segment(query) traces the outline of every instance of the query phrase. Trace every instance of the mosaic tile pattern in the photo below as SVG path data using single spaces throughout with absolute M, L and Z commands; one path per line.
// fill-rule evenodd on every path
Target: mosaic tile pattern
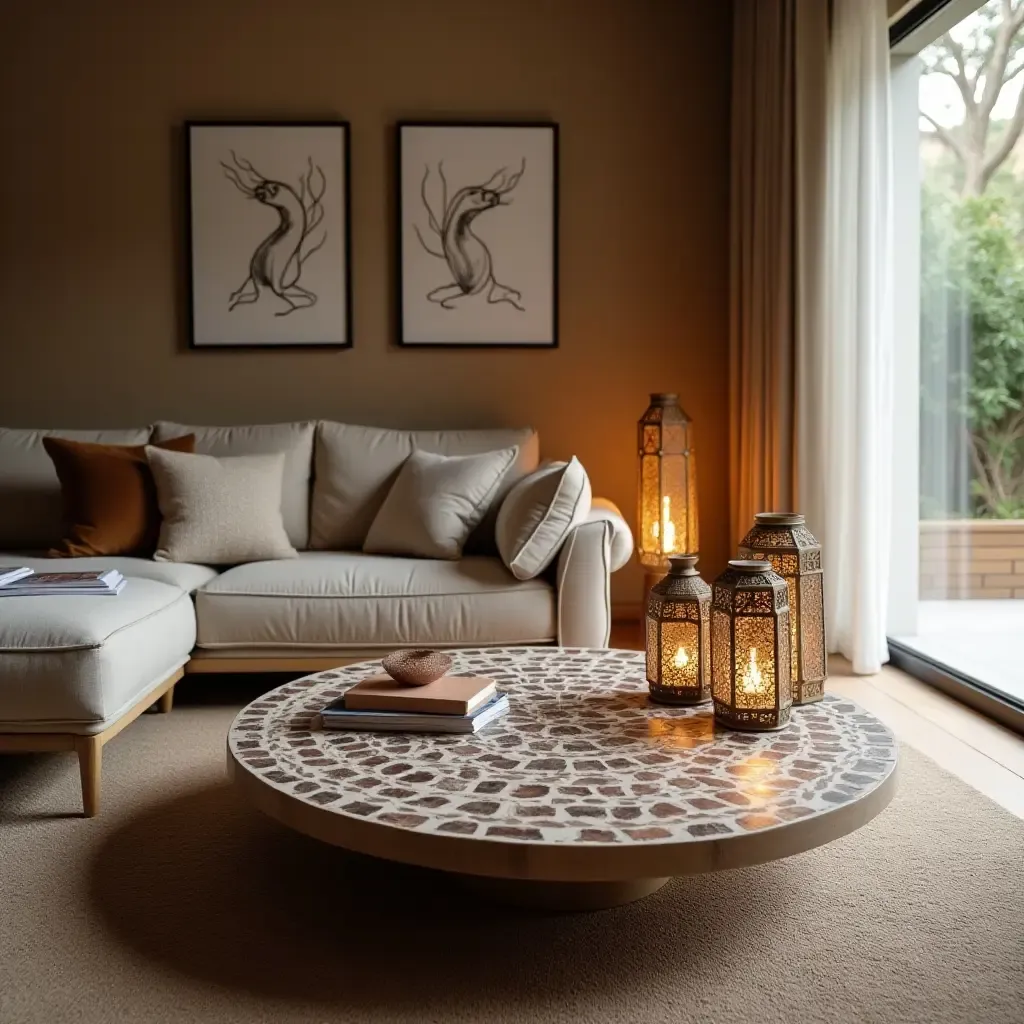
M 454 674 L 491 675 L 510 696 L 511 713 L 472 736 L 323 731 L 313 728 L 319 709 L 380 666 L 369 662 L 314 674 L 284 685 L 244 708 L 231 727 L 228 743 L 236 761 L 280 791 L 338 814 L 417 832 L 539 844 L 680 843 L 759 831 L 827 812 L 869 794 L 895 770 L 898 749 L 890 730 L 855 704 L 827 693 L 822 702 L 793 710 L 791 724 L 783 731 L 758 734 L 733 732 L 715 726 L 709 706 L 676 708 L 648 703 L 643 652 L 543 648 L 512 648 L 455 651 Z

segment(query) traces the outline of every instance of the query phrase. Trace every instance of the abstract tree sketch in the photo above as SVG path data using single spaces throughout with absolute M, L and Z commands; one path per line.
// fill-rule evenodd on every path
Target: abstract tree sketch
M 280 317 L 316 304 L 317 295 L 299 284 L 305 262 L 325 244 L 327 236 L 326 229 L 313 238 L 324 216 L 322 200 L 326 191 L 326 179 L 322 169 L 307 156 L 307 168 L 300 177 L 297 191 L 284 182 L 268 179 L 257 171 L 249 161 L 236 155 L 233 149 L 231 155 L 234 166 L 220 162 L 229 181 L 244 195 L 276 210 L 279 218 L 278 224 L 256 248 L 251 257 L 248 276 L 242 285 L 229 296 L 229 311 L 240 305 L 256 303 L 267 290 L 289 307 L 274 314 Z
M 442 190 L 440 218 L 435 214 L 426 194 L 427 182 L 430 176 L 430 166 L 426 165 L 420 189 L 421 198 L 427 213 L 429 228 L 437 238 L 440 250 L 430 247 L 416 225 L 415 230 L 423 249 L 432 256 L 445 261 L 453 281 L 430 291 L 425 298 L 447 310 L 454 309 L 457 300 L 486 292 L 488 302 L 493 304 L 507 302 L 520 311 L 524 311 L 521 292 L 498 282 L 494 275 L 492 255 L 486 244 L 472 231 L 472 223 L 482 213 L 500 206 L 511 206 L 511 200 L 505 198 L 518 184 L 525 170 L 526 162 L 524 158 L 518 171 L 510 174 L 506 168 L 500 168 L 485 184 L 462 187 L 450 199 L 442 161 L 436 166 Z

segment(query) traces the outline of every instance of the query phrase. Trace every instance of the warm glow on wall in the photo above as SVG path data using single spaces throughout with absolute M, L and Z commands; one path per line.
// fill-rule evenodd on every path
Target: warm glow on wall
M 659 393 L 651 395 L 651 404 L 638 423 L 639 473 L 638 549 L 641 564 L 650 569 L 666 571 L 669 556 L 679 554 L 697 554 L 699 549 L 695 458 L 691 439 L 691 422 L 679 405 L 676 394 Z

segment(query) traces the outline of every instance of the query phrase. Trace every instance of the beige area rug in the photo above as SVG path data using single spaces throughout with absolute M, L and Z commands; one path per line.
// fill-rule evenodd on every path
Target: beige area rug
M 1020 1024 L 1024 1019 L 1024 825 L 914 751 L 904 750 L 900 791 L 890 808 L 867 827 L 822 849 L 762 867 L 674 881 L 640 904 L 586 915 L 544 915 L 480 905 L 446 877 L 355 857 L 288 831 L 241 804 L 224 782 L 224 734 L 240 702 L 255 695 L 234 684 L 234 704 L 217 705 L 201 679 L 170 716 L 145 715 L 105 749 L 104 812 L 94 820 L 78 819 L 77 773 L 71 757 L 0 757 L 0 1019 L 5 1024 L 131 1022 L 268 1022 L 489 1022 L 796 1024 L 831 1022 L 870 1024 Z

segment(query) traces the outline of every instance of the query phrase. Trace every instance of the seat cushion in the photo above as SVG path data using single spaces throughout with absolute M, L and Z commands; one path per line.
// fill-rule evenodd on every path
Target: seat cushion
M 127 710 L 137 699 L 186 662 L 195 639 L 195 616 L 190 596 L 175 586 L 133 577 L 118 597 L 38 597 L 2 598 L 0 609 L 0 731 L 99 731 Z
M 46 550 L 56 546 L 62 539 L 63 514 L 60 484 L 53 463 L 43 447 L 42 439 L 49 435 L 76 441 L 112 445 L 143 445 L 149 441 L 150 427 L 134 429 L 94 430 L 40 430 L 0 428 L 0 549 L 15 550 Z
M 539 462 L 539 438 L 532 428 L 478 430 L 402 431 L 321 421 L 317 426 L 314 481 L 311 514 L 310 548 L 337 551 L 360 549 L 405 460 L 416 450 L 449 456 L 478 454 L 516 446 L 519 453 L 494 496 L 491 510 L 469 538 L 465 551 L 472 553 L 495 554 L 494 523 L 501 500 L 518 480 L 535 470 Z
M 190 563 L 171 563 L 157 562 L 147 559 L 123 556 L 113 556 L 81 558 L 49 558 L 36 554 L 0 553 L 0 564 L 25 566 L 41 572 L 60 571 L 88 571 L 112 568 L 118 570 L 127 578 L 147 579 L 173 586 L 190 593 L 217 576 L 217 571 L 209 566 Z
M 544 580 L 516 581 L 497 558 L 477 556 L 454 561 L 414 559 L 345 552 L 308 552 L 289 562 L 260 562 L 229 569 L 195 594 L 200 648 L 324 648 L 416 646 L 451 646 L 500 643 L 516 644 L 551 641 L 557 632 L 554 588 Z
M 293 546 L 302 549 L 309 546 L 310 490 L 313 456 L 314 429 L 316 425 L 312 420 L 277 424 L 227 426 L 187 426 L 170 422 L 157 422 L 153 429 L 154 440 L 164 440 L 190 433 L 195 435 L 195 452 L 215 456 L 257 455 L 282 452 L 286 454 L 281 508 L 286 530 Z

